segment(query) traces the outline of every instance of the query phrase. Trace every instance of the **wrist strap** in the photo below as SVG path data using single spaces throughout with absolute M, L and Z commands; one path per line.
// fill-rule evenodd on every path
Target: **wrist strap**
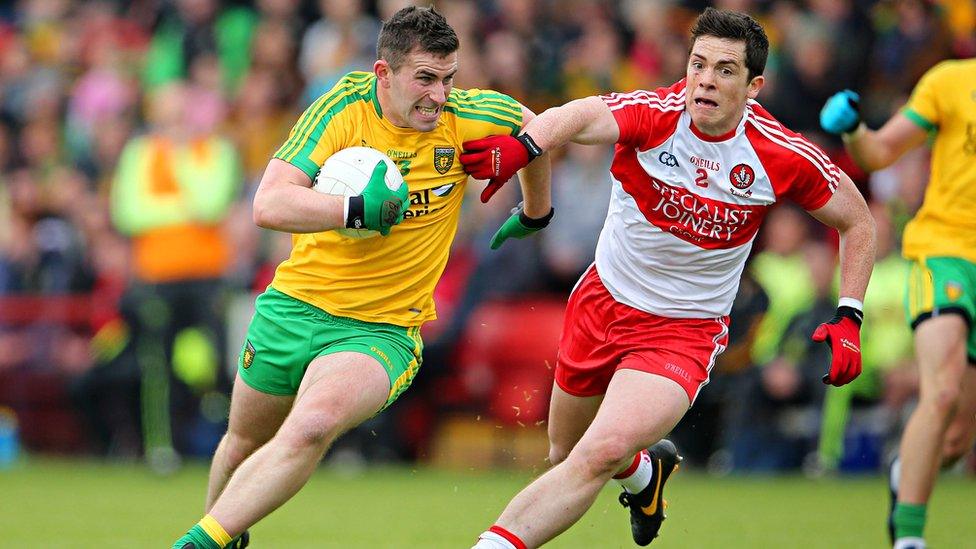
M 520 223 L 527 228 L 532 229 L 541 229 L 547 227 L 554 215 L 554 209 L 552 206 L 548 214 L 541 218 L 532 218 L 526 215 L 521 203 L 517 209 Z
M 863 313 L 861 310 L 848 306 L 843 305 L 838 307 L 835 316 L 837 318 L 847 318 L 855 322 L 860 328 L 863 318 Z
M 356 229 L 361 229 L 365 227 L 364 218 L 364 197 L 360 195 L 346 197 L 344 205 L 345 223 L 345 228 Z
M 529 134 L 524 133 L 515 137 L 528 151 L 529 161 L 531 161 L 545 152 L 537 145 Z

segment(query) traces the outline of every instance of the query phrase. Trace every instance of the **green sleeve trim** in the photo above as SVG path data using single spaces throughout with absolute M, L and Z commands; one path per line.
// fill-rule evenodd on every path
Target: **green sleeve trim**
M 925 118 L 910 108 L 906 107 L 901 111 L 907 118 L 926 131 L 934 131 L 938 126 L 930 122 Z
M 320 168 L 321 167 L 312 161 L 306 156 L 300 156 L 290 159 L 286 159 L 276 155 L 275 157 L 288 163 L 298 168 L 312 179 L 314 184 L 314 180 Z

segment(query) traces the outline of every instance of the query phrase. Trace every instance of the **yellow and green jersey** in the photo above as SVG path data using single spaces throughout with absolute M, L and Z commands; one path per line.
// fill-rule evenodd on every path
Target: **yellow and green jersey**
M 910 119 L 924 129 L 936 132 L 932 150 L 931 175 L 922 206 L 905 230 L 903 240 L 903 254 L 910 259 L 944 256 L 959 257 L 976 263 L 976 59 L 943 62 L 930 69 L 920 80 L 903 112 Z
M 376 78 L 373 73 L 351 72 L 306 110 L 274 157 L 295 165 L 314 179 L 324 160 L 337 151 L 351 146 L 369 146 L 385 153 L 398 165 L 409 188 L 410 205 L 403 222 L 393 228 L 389 236 L 358 239 L 345 237 L 334 231 L 294 235 L 291 256 L 279 266 L 271 285 L 281 292 L 338 316 L 403 326 L 417 326 L 436 317 L 432 292 L 445 266 L 456 230 L 467 178 L 457 158 L 465 141 L 498 134 L 516 135 L 522 126 L 521 105 L 510 97 L 490 90 L 451 90 L 436 128 L 428 132 L 394 126 L 383 114 L 376 93 Z

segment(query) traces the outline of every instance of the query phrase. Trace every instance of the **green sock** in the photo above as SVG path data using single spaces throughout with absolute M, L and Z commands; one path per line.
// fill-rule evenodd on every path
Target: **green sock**
M 894 513 L 894 521 L 896 538 L 911 537 L 922 538 L 926 520 L 926 504 L 917 504 L 897 503 Z
M 186 543 L 192 542 L 196 545 L 196 549 L 222 549 L 222 547 L 218 542 L 211 538 L 201 526 L 198 524 L 192 528 L 182 537 L 173 544 L 173 549 L 182 549 Z

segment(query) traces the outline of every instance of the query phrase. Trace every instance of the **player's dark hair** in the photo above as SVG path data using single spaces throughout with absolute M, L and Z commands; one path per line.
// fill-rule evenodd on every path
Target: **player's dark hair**
M 416 48 L 423 52 L 443 56 L 453 53 L 459 49 L 459 40 L 454 30 L 443 16 L 432 8 L 411 6 L 399 10 L 387 21 L 383 23 L 377 43 L 377 58 L 387 61 L 394 72 L 404 63 L 407 55 Z
M 697 18 L 691 30 L 692 47 L 699 37 L 705 36 L 744 41 L 746 54 L 745 63 L 750 81 L 763 73 L 767 59 L 769 46 L 768 39 L 762 26 L 755 20 L 747 14 L 732 11 L 720 10 L 709 7 Z

